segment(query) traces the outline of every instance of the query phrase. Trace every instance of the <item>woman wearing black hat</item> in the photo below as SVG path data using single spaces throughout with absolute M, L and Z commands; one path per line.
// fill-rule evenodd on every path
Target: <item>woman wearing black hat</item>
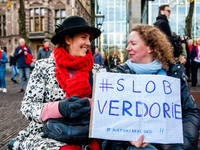
M 58 118 L 68 120 L 70 125 L 75 124 L 88 125 L 89 119 L 90 104 L 89 100 L 91 93 L 91 84 L 88 82 L 92 79 L 90 74 L 93 66 L 93 59 L 92 54 L 89 48 L 92 40 L 98 37 L 101 33 L 99 29 L 88 26 L 87 22 L 83 18 L 76 16 L 71 16 L 64 20 L 64 22 L 55 29 L 56 34 L 52 37 L 51 42 L 55 44 L 54 53 L 54 59 L 50 58 L 37 61 L 28 84 L 24 98 L 22 102 L 21 111 L 26 118 L 30 120 L 30 123 L 26 130 L 20 131 L 18 135 L 14 140 L 13 149 L 47 149 L 56 150 L 64 146 L 69 149 L 83 149 L 79 146 L 73 147 L 66 145 L 67 141 L 66 142 L 59 136 L 55 137 L 56 133 L 51 136 L 48 134 L 49 126 L 48 120 Z M 88 143 L 91 149 L 99 149 L 98 143 L 93 140 Z M 62 132 L 59 128 L 58 134 Z

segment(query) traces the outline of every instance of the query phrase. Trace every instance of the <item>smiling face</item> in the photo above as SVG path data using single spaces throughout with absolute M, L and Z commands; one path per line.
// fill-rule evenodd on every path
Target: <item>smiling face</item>
M 67 34 L 65 37 L 65 41 L 68 45 L 68 53 L 73 56 L 76 57 L 81 57 L 85 56 L 90 45 L 91 45 L 90 40 L 90 35 L 89 33 L 81 32 L 83 33 L 78 33 L 73 36 L 73 38 L 70 38 Z
M 153 55 L 152 50 L 150 50 L 149 46 L 147 46 L 145 45 L 143 40 L 140 37 L 138 33 L 139 32 L 133 31 L 132 31 L 129 36 L 128 41 L 128 45 L 126 49 L 129 53 L 130 61 L 135 63 L 146 64 L 151 63 L 153 60 Z

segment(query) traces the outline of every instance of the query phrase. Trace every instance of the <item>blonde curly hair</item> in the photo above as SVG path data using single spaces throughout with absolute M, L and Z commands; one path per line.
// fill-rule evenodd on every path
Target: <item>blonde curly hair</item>
M 138 33 L 140 37 L 144 42 L 145 45 L 148 46 L 149 46 L 149 48 L 153 50 L 153 58 L 157 60 L 157 61 L 162 63 L 162 68 L 166 71 L 168 71 L 169 67 L 169 62 L 171 63 L 175 63 L 173 52 L 174 49 L 173 48 L 171 44 L 168 40 L 165 34 L 158 29 L 157 27 L 146 25 L 136 25 L 136 26 L 132 28 L 131 32 L 134 31 L 138 32 Z

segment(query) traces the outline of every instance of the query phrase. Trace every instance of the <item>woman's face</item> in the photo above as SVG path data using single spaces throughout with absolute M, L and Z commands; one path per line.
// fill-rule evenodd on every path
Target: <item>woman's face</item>
M 130 61 L 136 63 L 147 64 L 152 62 L 153 60 L 153 55 L 152 50 L 150 50 L 149 46 L 146 46 L 143 41 L 140 37 L 138 33 L 139 32 L 133 31 L 132 31 L 129 36 L 128 41 L 128 45 L 126 49 L 129 53 Z
M 91 45 L 90 40 L 90 35 L 89 33 L 81 32 L 83 33 L 79 33 L 75 34 L 73 38 L 70 38 L 67 34 L 65 37 L 65 42 L 69 45 L 68 49 L 68 53 L 73 56 L 76 57 L 81 57 L 85 56 L 90 45 Z

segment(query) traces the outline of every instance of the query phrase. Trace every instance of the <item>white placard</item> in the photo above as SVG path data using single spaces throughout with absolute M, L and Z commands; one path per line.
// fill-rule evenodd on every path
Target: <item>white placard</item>
M 90 131 L 89 136 L 93 138 L 128 141 L 136 141 L 143 133 L 144 137 L 144 142 L 157 143 L 183 143 L 182 115 L 180 95 L 180 79 L 175 78 L 162 75 L 136 75 L 113 73 L 104 73 L 96 73 L 94 78 L 93 95 L 93 99 L 91 115 L 90 126 Z

